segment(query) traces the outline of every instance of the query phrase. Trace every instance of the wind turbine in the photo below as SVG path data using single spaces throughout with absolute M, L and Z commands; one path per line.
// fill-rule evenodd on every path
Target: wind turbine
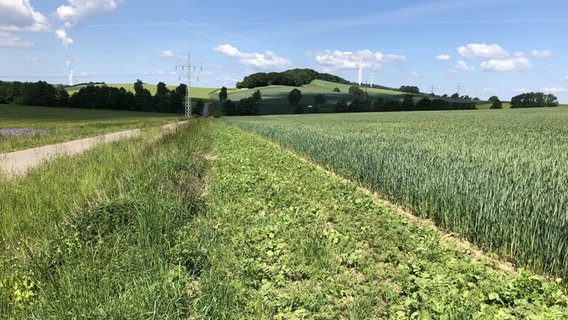
M 363 65 L 364 64 L 363 60 L 362 56 L 361 56 L 359 64 L 357 65 L 358 69 L 358 84 L 360 87 L 362 83 Z

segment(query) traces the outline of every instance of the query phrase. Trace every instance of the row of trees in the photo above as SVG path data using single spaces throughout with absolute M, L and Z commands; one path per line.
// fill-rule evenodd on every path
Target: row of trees
M 64 85 L 51 85 L 44 81 L 39 81 L 34 83 L 24 82 L 0 82 L 0 103 L 7 104 L 16 104 L 42 106 L 50 106 L 95 109 L 125 110 L 154 112 L 175 113 L 184 114 L 184 101 L 187 87 L 183 83 L 171 91 L 163 82 L 158 83 L 157 90 L 153 96 L 140 79 L 134 83 L 134 93 L 122 88 L 110 87 L 105 84 L 88 84 L 72 95 L 69 95 Z M 192 110 L 196 114 L 201 113 L 204 103 L 199 100 Z
M 12 82 L 8 82 L 0 81 L 0 104 L 16 104 L 42 106 L 66 106 L 69 102 L 69 95 L 64 86 L 62 85 L 58 85 L 54 86 L 44 81 L 39 81 L 34 83 L 26 82 L 20 82 L 16 81 Z
M 220 101 L 222 102 L 222 109 L 225 115 L 229 116 L 246 115 L 254 115 L 258 114 L 259 110 L 259 106 L 262 99 L 260 90 L 256 90 L 251 97 L 241 99 L 240 101 L 236 103 L 229 99 L 227 99 L 227 92 L 225 87 L 223 87 L 219 94 Z
M 328 111 L 337 112 L 374 112 L 397 111 L 437 110 L 468 110 L 476 108 L 475 102 L 466 100 L 458 101 L 439 98 L 430 99 L 429 97 L 424 97 L 417 99 L 414 95 L 410 94 L 405 95 L 402 99 L 388 99 L 380 98 L 373 100 L 368 99 L 368 98 L 351 87 L 349 92 L 353 94 L 358 94 L 365 97 L 356 99 L 349 103 L 345 100 L 341 100 L 336 103 L 331 110 L 327 109 Z M 295 107 L 294 113 L 304 113 L 304 108 L 299 104 L 303 97 L 300 89 L 294 88 L 288 93 L 287 98 L 288 102 Z M 316 94 L 310 112 L 315 113 L 321 112 L 323 107 L 328 100 L 324 94 Z
M 182 84 L 173 90 L 168 89 L 164 82 L 158 83 L 156 92 L 153 96 L 149 90 L 145 88 L 141 80 L 137 80 L 134 84 L 134 93 L 130 92 L 123 88 L 110 87 L 105 85 L 87 85 L 71 96 L 68 107 L 79 108 L 125 110 L 153 112 L 176 113 L 184 113 L 184 101 L 186 89 L 186 85 Z
M 520 108 L 543 107 L 556 107 L 559 103 L 556 96 L 552 94 L 545 94 L 541 92 L 531 92 L 529 93 L 524 93 L 516 96 L 511 99 L 511 108 Z
M 248 76 L 244 77 L 243 81 L 237 83 L 236 88 L 253 88 L 274 85 L 301 86 L 301 85 L 308 84 L 316 79 L 332 82 L 345 84 L 349 84 L 350 82 L 340 77 L 325 73 L 320 73 L 311 69 L 294 69 L 281 72 L 275 72 L 265 73 L 261 72 L 252 74 Z

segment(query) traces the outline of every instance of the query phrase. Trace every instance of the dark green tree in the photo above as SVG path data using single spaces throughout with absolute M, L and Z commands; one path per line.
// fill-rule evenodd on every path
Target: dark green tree
M 302 98 L 302 94 L 300 90 L 296 88 L 294 88 L 288 93 L 287 98 L 287 99 L 292 105 L 297 106 L 301 100 Z
M 491 96 L 488 101 L 491 102 L 491 109 L 502 109 L 502 103 L 500 99 L 497 96 L 493 95 L 495 96 Z
M 170 106 L 170 91 L 167 87 L 165 83 L 161 82 L 157 83 L 157 88 L 156 93 L 153 98 L 153 105 L 154 103 L 153 109 L 158 112 L 169 112 Z
M 414 109 L 414 98 L 412 94 L 406 94 L 403 99 L 401 105 L 401 110 L 404 111 L 410 111 Z
M 252 98 L 258 103 L 260 103 L 262 100 L 262 98 L 260 90 L 256 90 L 252 95 Z
M 369 102 L 365 100 L 356 99 L 350 103 L 348 107 L 348 112 L 361 112 L 368 111 L 369 107 Z
M 419 88 L 416 86 L 401 86 L 399 89 L 399 91 L 406 92 L 406 93 L 419 94 Z
M 316 94 L 314 98 L 314 107 L 312 110 L 313 113 L 318 113 L 320 112 L 322 107 L 326 104 L 327 100 L 325 95 L 323 94 Z
M 55 94 L 56 104 L 57 106 L 66 107 L 69 105 L 69 98 L 70 98 L 69 94 L 63 85 L 57 85 L 55 88 Z
M 237 114 L 240 115 L 254 115 L 258 114 L 258 103 L 254 97 L 251 97 L 247 98 L 241 99 L 237 105 Z
M 542 107 L 554 107 L 558 106 L 558 102 L 557 97 L 551 94 L 545 94 L 541 92 L 532 92 L 528 93 L 525 93 L 515 96 L 511 99 L 511 108 L 519 108 Z
M 232 100 L 228 99 L 224 101 L 222 108 L 223 111 L 226 116 L 233 116 L 237 115 L 237 106 Z
M 334 106 L 334 112 L 338 113 L 347 112 L 348 112 L 348 107 L 349 107 L 346 101 L 344 100 L 339 100 Z
M 220 90 L 219 95 L 219 99 L 221 102 L 225 102 L 226 101 L 228 96 L 227 89 L 224 85 Z
M 428 97 L 424 97 L 417 101 L 415 108 L 417 110 L 431 110 L 432 102 Z
M 202 99 L 198 99 L 194 106 L 192 108 L 192 114 L 195 115 L 201 115 L 203 114 L 203 110 L 205 106 L 204 102 Z
M 135 110 L 140 111 L 153 111 L 155 110 L 154 106 L 152 102 L 152 96 L 149 90 L 145 89 L 142 81 L 138 79 L 134 84 L 134 88 L 135 94 L 134 93 L 136 103 Z
M 365 94 L 365 93 L 360 87 L 356 85 L 352 85 L 349 89 L 349 93 L 352 94 L 358 95 L 360 96 L 364 96 Z

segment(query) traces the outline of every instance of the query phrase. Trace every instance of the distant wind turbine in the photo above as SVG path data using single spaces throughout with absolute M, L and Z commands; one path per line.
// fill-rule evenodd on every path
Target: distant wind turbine
M 364 62 L 362 56 L 360 59 L 360 63 L 358 65 L 358 83 L 360 87 L 362 83 L 363 66 Z

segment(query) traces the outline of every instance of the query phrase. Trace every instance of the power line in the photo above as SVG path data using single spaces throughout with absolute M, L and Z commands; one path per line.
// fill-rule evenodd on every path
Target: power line
M 434 95 L 434 90 L 438 89 L 432 85 L 430 88 L 431 95 Z

